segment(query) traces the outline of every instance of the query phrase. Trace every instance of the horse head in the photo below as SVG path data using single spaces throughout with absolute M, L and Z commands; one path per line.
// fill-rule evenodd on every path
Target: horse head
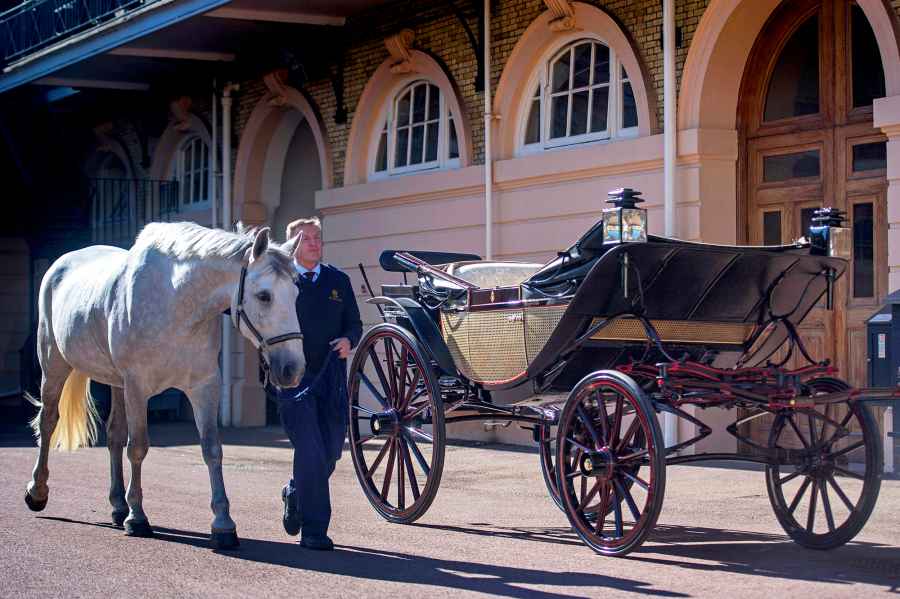
M 305 371 L 305 360 L 299 324 L 295 307 L 298 291 L 295 281 L 296 274 L 292 262 L 292 253 L 288 248 L 270 243 L 269 228 L 265 227 L 257 232 L 253 245 L 247 250 L 245 271 L 233 301 L 232 313 L 237 329 L 259 349 L 268 368 L 271 382 L 280 388 L 297 387 Z

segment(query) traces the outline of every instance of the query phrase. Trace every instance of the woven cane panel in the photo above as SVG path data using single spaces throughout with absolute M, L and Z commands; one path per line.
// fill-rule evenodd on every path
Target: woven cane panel
M 525 341 L 528 362 L 531 363 L 544 346 L 559 323 L 567 307 L 565 306 L 537 307 L 526 309 L 525 314 Z
M 480 382 L 498 382 L 513 378 L 526 369 L 526 360 L 522 310 L 493 310 L 480 312 L 443 312 L 441 316 L 443 336 L 457 367 L 464 376 L 473 381 Z
M 695 343 L 740 345 L 748 338 L 752 331 L 753 325 L 745 324 L 658 320 L 651 321 L 663 341 L 673 343 Z M 639 320 L 628 318 L 620 318 L 596 333 L 591 339 L 604 340 L 620 340 L 645 341 L 647 337 L 643 326 Z

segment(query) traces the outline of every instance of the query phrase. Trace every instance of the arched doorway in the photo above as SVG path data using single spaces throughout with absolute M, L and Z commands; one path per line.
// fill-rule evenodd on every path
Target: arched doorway
M 784 244 L 806 234 L 814 209 L 830 205 L 844 210 L 853 233 L 852 259 L 848 271 L 837 287 L 834 311 L 816 308 L 805 321 L 801 332 L 816 359 L 831 358 L 851 384 L 865 386 L 867 349 L 864 320 L 873 314 L 887 292 L 886 137 L 873 127 L 873 99 L 885 96 L 885 78 L 876 38 L 861 7 L 845 0 L 797 0 L 784 3 L 774 12 L 758 36 L 743 75 L 738 113 L 740 152 L 738 178 L 744 221 L 743 240 L 753 244 Z

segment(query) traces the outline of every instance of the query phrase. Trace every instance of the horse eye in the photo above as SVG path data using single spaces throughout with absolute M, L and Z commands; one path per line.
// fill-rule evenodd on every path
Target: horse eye
M 256 294 L 256 298 L 263 303 L 269 303 L 271 300 L 271 294 L 267 291 L 261 291 Z

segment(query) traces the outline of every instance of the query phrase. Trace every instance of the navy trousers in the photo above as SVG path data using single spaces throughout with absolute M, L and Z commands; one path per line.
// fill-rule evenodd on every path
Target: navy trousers
M 347 422 L 346 388 L 341 379 L 326 382 L 335 384 L 320 385 L 322 391 L 312 389 L 298 401 L 280 401 L 280 413 L 283 426 L 294 448 L 292 486 L 298 499 L 302 521 L 302 536 L 317 537 L 326 536 L 331 516 L 329 479 L 341 454 L 346 433 Z M 344 368 L 336 367 L 336 376 L 343 376 Z M 308 384 L 303 382 L 301 388 Z

